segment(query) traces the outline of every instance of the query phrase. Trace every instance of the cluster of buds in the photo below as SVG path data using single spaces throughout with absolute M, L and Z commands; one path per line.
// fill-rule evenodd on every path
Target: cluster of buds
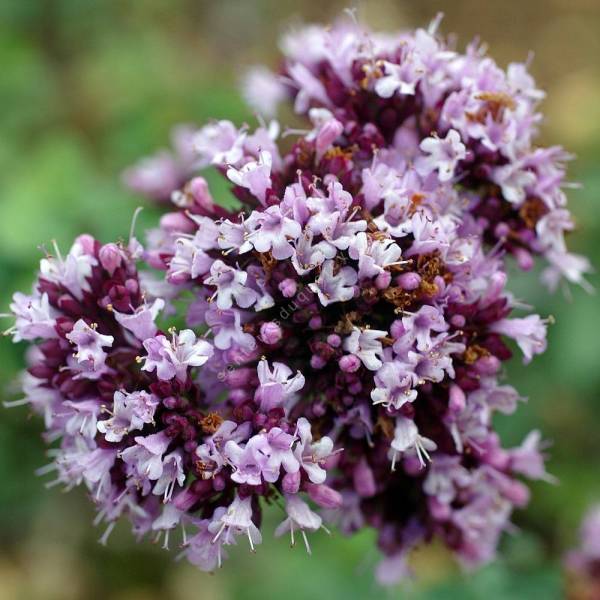
M 275 503 L 284 513 L 276 534 L 304 538 L 333 521 L 345 533 L 374 527 L 383 558 L 376 571 L 380 582 L 392 583 L 407 573 L 407 555 L 414 546 L 438 537 L 466 566 L 490 561 L 514 508 L 526 505 L 530 493 L 520 478 L 547 479 L 539 432 L 532 432 L 518 448 L 503 448 L 491 421 L 496 412 L 512 414 L 521 398 L 516 390 L 500 381 L 503 363 L 511 358 L 514 341 L 527 361 L 545 350 L 547 321 L 534 314 L 512 314 L 525 308 L 507 290 L 506 262 L 513 255 L 521 269 L 530 269 L 537 255 L 547 261 L 543 279 L 553 288 L 563 279 L 585 285 L 586 259 L 566 252 L 563 234 L 572 227 L 563 190 L 565 152 L 532 147 L 542 94 L 522 64 L 512 64 L 503 72 L 475 43 L 459 54 L 437 34 L 438 22 L 409 34 L 374 35 L 350 20 L 329 28 L 313 26 L 287 34 L 282 43 L 285 56 L 278 74 L 255 68 L 245 80 L 245 95 L 261 116 L 257 130 L 220 120 L 193 132 L 179 128 L 176 147 L 129 169 L 126 181 L 152 198 L 173 203 L 143 247 L 136 240 L 103 246 L 88 236 L 80 236 L 67 256 L 45 257 L 33 295 L 14 295 L 14 339 L 32 342 L 23 400 L 44 415 L 56 484 L 87 486 L 108 534 L 121 514 L 129 518 L 136 534 L 163 537 L 166 547 L 171 531 L 180 530 L 184 556 L 202 570 L 215 570 L 241 534 L 253 550 L 260 543 L 262 511 Z M 239 207 L 231 211 L 214 201 L 200 170 L 215 168 L 230 182 Z M 308 119 L 308 129 L 281 132 L 277 121 L 265 122 L 285 97 Z M 174 315 L 187 329 L 162 331 L 158 325 Z M 137 272 L 138 260 L 155 272 Z

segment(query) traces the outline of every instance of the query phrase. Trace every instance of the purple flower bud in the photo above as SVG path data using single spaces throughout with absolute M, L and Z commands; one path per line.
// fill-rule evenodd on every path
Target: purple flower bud
M 325 367 L 327 363 L 327 361 L 320 356 L 315 354 L 311 356 L 310 363 L 312 368 L 318 370 L 319 370 Z
M 461 413 L 464 409 L 466 404 L 466 400 L 465 395 L 461 388 L 455 384 L 451 384 L 449 390 L 449 403 L 448 407 L 452 414 L 456 414 Z
M 316 418 L 321 417 L 325 415 L 326 413 L 326 407 L 324 403 L 322 402 L 316 402 L 312 404 L 312 412 Z
M 327 342 L 331 347 L 336 348 L 340 347 L 342 341 L 339 335 L 335 334 L 330 334 L 327 338 Z
M 84 253 L 90 255 L 95 255 L 95 250 L 96 242 L 92 236 L 88 234 L 82 234 L 76 238 L 75 243 L 76 244 L 80 245 Z
M 289 298 L 293 297 L 297 291 L 297 285 L 296 281 L 290 278 L 287 278 L 279 283 L 278 288 L 284 297 Z
M 496 225 L 494 232 L 495 235 L 498 239 L 502 239 L 507 237 L 510 232 L 510 228 L 506 223 L 502 222 Z
M 499 359 L 492 355 L 479 358 L 474 365 L 477 372 L 483 375 L 493 375 L 499 371 L 501 367 L 501 363 Z
M 104 269 L 112 276 L 117 268 L 120 266 L 122 259 L 122 253 L 116 244 L 110 243 L 101 247 L 99 253 L 99 259 Z
M 265 344 L 271 345 L 275 344 L 281 340 L 282 336 L 282 332 L 281 328 L 277 323 L 273 322 L 266 322 L 261 325 L 260 331 L 260 335 L 262 340 Z
M 361 362 L 357 356 L 353 355 L 345 355 L 340 358 L 339 363 L 340 368 L 345 372 L 349 373 L 356 372 L 360 368 Z
M 514 250 L 514 255 L 520 268 L 523 270 L 528 271 L 532 269 L 534 265 L 534 260 L 532 254 L 526 250 L 522 248 L 518 248 Z
M 201 214 L 212 214 L 214 211 L 214 201 L 210 193 L 206 180 L 202 177 L 198 176 L 193 178 L 187 185 L 187 189 L 192 197 L 195 205 L 200 210 Z
M 363 390 L 363 386 L 361 382 L 359 381 L 355 381 L 357 382 L 352 383 L 348 386 L 348 390 L 351 394 L 356 395 L 357 395 Z
M 439 521 L 446 521 L 450 519 L 452 513 L 450 505 L 440 502 L 436 497 L 428 497 L 428 507 L 432 514 L 433 518 Z
M 316 330 L 321 328 L 322 324 L 322 319 L 321 317 L 317 315 L 318 316 L 314 316 L 310 319 L 308 324 L 311 329 Z
M 184 447 L 185 451 L 190 454 L 195 452 L 197 448 L 198 444 L 198 442 L 194 440 L 189 440 L 185 442 Z
M 406 331 L 403 323 L 401 319 L 396 319 L 392 324 L 390 328 L 390 332 L 393 338 L 397 339 L 403 336 Z
M 518 507 L 523 507 L 527 505 L 529 501 L 530 495 L 529 489 L 521 482 L 516 480 L 512 480 L 509 485 L 505 486 L 503 490 L 503 493 L 506 498 Z
M 380 290 L 384 290 L 390 286 L 392 277 L 390 271 L 385 271 L 376 276 L 375 283 L 376 287 Z
M 325 484 L 316 484 L 308 482 L 304 486 L 309 496 L 315 503 L 323 508 L 338 508 L 342 505 L 343 501 L 341 494 Z
M 461 328 L 465 326 L 466 320 L 464 316 L 459 314 L 456 314 L 451 317 L 450 322 L 453 326 L 460 329 Z
M 398 276 L 397 279 L 398 285 L 409 292 L 418 288 L 421 282 L 421 278 L 419 274 L 414 272 L 407 272 Z
M 185 489 L 176 495 L 173 500 L 173 504 L 178 510 L 182 511 L 186 511 L 190 509 L 199 499 L 200 495 L 194 491 L 195 484 L 202 482 L 195 482 L 190 487 Z
M 361 458 L 354 468 L 353 473 L 353 480 L 354 488 L 360 497 L 367 498 L 376 494 L 376 485 L 374 475 L 372 470 L 367 462 L 364 458 Z
M 335 140 L 342 134 L 344 129 L 343 124 L 335 119 L 331 119 L 324 124 L 317 135 L 315 145 L 317 160 L 320 160 L 323 155 Z
M 186 214 L 182 212 L 171 212 L 162 216 L 160 220 L 160 226 L 162 230 L 179 234 L 184 233 L 193 233 L 196 229 L 194 222 L 186 216 Z
M 212 482 L 213 488 L 216 492 L 219 492 L 224 490 L 227 484 L 227 480 L 220 474 L 212 478 Z

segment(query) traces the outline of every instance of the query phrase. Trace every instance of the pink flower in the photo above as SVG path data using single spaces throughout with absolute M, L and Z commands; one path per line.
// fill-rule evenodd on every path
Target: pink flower
M 66 336 L 69 341 L 76 346 L 76 350 L 75 357 L 78 363 L 93 371 L 98 371 L 103 369 L 107 355 L 103 348 L 112 346 L 115 337 L 108 335 L 103 335 L 98 332 L 96 327 L 91 327 L 81 319 L 75 323 L 71 332 Z
M 171 341 L 162 335 L 150 338 L 144 341 L 143 345 L 147 352 L 147 356 L 143 357 L 144 363 L 142 370 L 151 372 L 155 371 L 158 378 L 165 381 L 175 378 L 184 382 L 187 376 L 188 368 L 201 366 L 207 362 L 214 352 L 210 343 L 203 340 L 198 340 L 193 332 L 189 330 L 182 330 L 179 334 L 173 333 Z
M 321 268 L 321 272 L 315 283 L 309 284 L 309 288 L 316 293 L 322 305 L 327 306 L 332 303 L 349 301 L 355 294 L 354 286 L 357 281 L 357 275 L 355 270 L 350 267 L 342 267 L 335 276 L 334 273 L 334 262 L 331 260 L 326 260 Z
M 421 150 L 428 156 L 422 158 L 417 167 L 426 174 L 437 170 L 440 181 L 445 182 L 453 178 L 457 164 L 466 157 L 466 148 L 462 141 L 459 133 L 455 130 L 451 129 L 447 133 L 445 138 L 431 137 L 424 139 L 420 145 Z
M 272 157 L 270 153 L 266 151 L 261 151 L 257 160 L 251 160 L 246 163 L 240 168 L 230 167 L 227 172 L 227 176 L 234 184 L 249 190 L 252 195 L 259 199 L 264 206 L 266 199 L 266 193 L 271 187 L 271 177 Z

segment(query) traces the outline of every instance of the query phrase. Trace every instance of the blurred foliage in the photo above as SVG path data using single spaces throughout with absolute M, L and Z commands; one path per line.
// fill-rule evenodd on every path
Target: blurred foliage
M 297 20 L 330 20 L 345 7 L 346 2 L 237 1 L 147 0 L 143 2 L 76 0 L 4 0 L 0 5 L 0 306 L 7 307 L 12 291 L 30 287 L 40 246 L 54 239 L 66 249 L 75 235 L 85 230 L 106 241 L 127 235 L 137 200 L 120 187 L 119 174 L 133 160 L 166 144 L 170 127 L 177 122 L 202 123 L 210 118 L 253 119 L 241 103 L 235 84 L 244 66 L 262 60 L 274 65 L 277 33 Z M 285 541 L 266 540 L 255 557 L 240 547 L 223 570 L 210 577 L 147 544 L 136 545 L 124 526 L 116 531 L 106 549 L 95 542 L 101 534 L 91 528 L 92 510 L 81 491 L 65 495 L 55 489 L 47 491 L 32 472 L 44 462 L 39 420 L 25 418 L 26 409 L 1 410 L 0 436 L 0 600 L 106 599 L 129 600 L 176 599 L 367 598 L 385 595 L 371 580 L 376 556 L 370 531 L 348 540 L 335 536 L 314 535 L 312 558 L 299 547 L 288 551 Z M 570 300 L 559 294 L 549 298 L 532 274 L 515 274 L 513 291 L 557 322 L 550 330 L 549 351 L 525 369 L 515 360 L 506 375 L 529 400 L 514 417 L 498 420 L 505 441 L 516 444 L 530 428 L 539 428 L 554 444 L 549 467 L 562 483 L 534 485 L 531 508 L 516 515 L 517 532 L 504 540 L 501 560 L 476 574 L 462 574 L 439 547 L 420 550 L 414 558 L 417 580 L 388 595 L 412 599 L 460 598 L 464 599 L 561 598 L 560 555 L 573 540 L 582 509 L 600 496 L 597 462 L 600 452 L 598 400 L 600 388 L 600 311 L 597 297 L 572 289 Z M 548 93 L 543 143 L 561 143 L 579 155 L 570 172 L 584 187 L 571 193 L 572 207 L 581 225 L 571 244 L 600 265 L 600 208 L 595 201 L 600 192 L 600 75 L 597 58 L 600 54 L 600 7 L 596 0 L 475 1 L 363 1 L 358 16 L 375 26 L 398 28 L 425 24 L 439 10 L 445 10 L 444 30 L 458 33 L 461 46 L 477 33 L 490 43 L 492 54 L 502 63 L 525 59 L 530 48 L 537 53 L 531 69 Z M 13 382 L 22 362 L 22 348 L 0 343 L 0 395 L 12 399 L 18 396 Z M 138 224 L 139 231 L 156 223 L 157 212 L 147 207 Z M 212 180 L 216 197 L 225 188 Z

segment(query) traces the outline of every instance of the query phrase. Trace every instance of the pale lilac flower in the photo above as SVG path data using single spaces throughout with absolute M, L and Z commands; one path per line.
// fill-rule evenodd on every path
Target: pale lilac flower
M 114 464 L 117 455 L 117 451 L 112 449 L 96 448 L 90 451 L 83 451 L 80 447 L 80 452 L 74 455 L 67 454 L 57 459 L 58 464 L 63 460 L 68 461 L 72 460 L 74 464 L 69 465 L 71 468 L 75 467 L 76 471 L 81 474 L 87 485 L 94 490 L 97 495 L 110 486 L 110 471 Z
M 143 479 L 156 480 L 160 479 L 163 473 L 163 456 L 172 440 L 162 431 L 145 437 L 141 436 L 134 437 L 136 445 L 128 447 L 120 453 L 120 456 L 125 463 L 133 467 L 139 477 Z
M 256 341 L 252 335 L 244 332 L 242 325 L 242 316 L 240 311 L 231 309 L 221 310 L 210 303 L 210 308 L 205 312 L 204 317 L 205 322 L 211 329 L 214 335 L 213 342 L 216 348 L 222 350 L 226 350 L 232 347 L 237 347 L 251 351 L 256 345 Z
M 457 164 L 466 157 L 466 148 L 462 141 L 459 133 L 455 130 L 451 129 L 447 133 L 445 138 L 431 137 L 424 139 L 420 145 L 421 150 L 428 155 L 421 160 L 418 167 L 426 173 L 437 171 L 439 179 L 443 182 L 451 180 L 453 178 Z
M 355 291 L 354 287 L 357 281 L 357 272 L 351 267 L 343 267 L 339 269 L 338 273 L 334 275 L 334 262 L 331 260 L 326 260 L 323 264 L 320 274 L 315 283 L 309 284 L 309 288 L 316 293 L 322 305 L 327 306 L 332 303 L 349 301 L 354 295 Z
M 194 524 L 198 527 L 197 533 L 190 538 L 182 553 L 190 563 L 203 571 L 211 572 L 222 566 L 222 560 L 227 557 L 226 552 L 222 549 L 223 543 L 219 540 L 213 543 L 214 533 L 208 529 L 211 522 L 209 519 L 204 519 Z
M 256 250 L 263 253 L 271 251 L 274 258 L 281 260 L 291 257 L 294 252 L 293 242 L 299 238 L 302 232 L 301 226 L 294 220 L 289 218 L 283 214 L 278 206 L 272 206 L 261 212 L 255 210 L 246 221 L 246 226 L 250 232 L 247 238 Z
M 154 541 L 158 542 L 162 533 L 164 532 L 164 542 L 162 546 L 163 549 L 168 550 L 169 546 L 170 533 L 179 525 L 181 525 L 184 536 L 183 544 L 185 544 L 187 540 L 185 533 L 184 524 L 181 519 L 185 515 L 174 504 L 166 502 L 163 506 L 161 514 L 150 523 L 151 531 L 159 531 L 158 535 Z
M 92 269 L 98 262 L 96 258 L 85 250 L 85 245 L 87 242 L 86 236 L 80 236 L 74 243 L 66 257 L 63 259 L 57 247 L 55 249 L 57 256 L 55 257 L 48 256 L 40 261 L 40 274 L 43 279 L 63 286 L 73 294 L 77 299 L 81 299 L 84 291 L 89 291 L 89 284 L 87 280 L 91 275 Z
M 539 354 L 544 352 L 546 348 L 546 322 L 537 315 L 530 315 L 523 318 L 502 319 L 494 324 L 491 329 L 496 332 L 505 335 L 514 339 L 523 353 L 525 363 L 530 362 L 534 355 Z
M 459 456 L 439 456 L 430 465 L 423 487 L 424 492 L 430 496 L 436 499 L 437 502 L 448 505 L 454 501 L 460 490 L 467 488 L 472 482 L 472 478 L 468 470 L 460 464 L 461 460 Z
M 530 479 L 539 480 L 544 480 L 553 483 L 557 482 L 556 478 L 546 472 L 544 461 L 544 456 L 542 452 L 541 433 L 535 429 L 528 434 L 520 446 L 509 451 L 510 461 L 511 468 L 516 472 L 520 473 L 526 476 Z
M 182 173 L 175 157 L 169 151 L 161 151 L 152 156 L 141 159 L 138 163 L 127 169 L 123 174 L 123 180 L 126 186 L 135 192 L 156 200 L 164 200 L 169 198 L 171 193 L 180 185 L 182 178 Z
M 272 429 L 267 433 L 254 436 L 242 447 L 233 440 L 228 441 L 225 446 L 225 455 L 234 468 L 232 479 L 239 483 L 246 483 L 250 485 L 260 485 L 263 480 L 273 483 L 279 479 L 281 467 L 288 473 L 296 473 L 300 467 L 299 463 L 292 451 L 293 437 L 276 427 Z
M 520 94 L 535 102 L 542 100 L 546 96 L 545 92 L 536 88 L 534 79 L 527 71 L 527 66 L 522 63 L 510 63 L 507 68 L 507 79 L 513 93 Z
M 288 516 L 275 530 L 275 536 L 278 537 L 290 531 L 291 545 L 295 546 L 295 530 L 299 530 L 303 538 L 308 555 L 311 551 L 306 534 L 307 531 L 312 532 L 319 530 L 322 526 L 322 518 L 310 509 L 306 503 L 295 495 L 290 495 L 286 497 L 286 512 Z
M 185 381 L 188 368 L 202 366 L 213 355 L 213 349 L 210 343 L 197 338 L 192 330 L 187 329 L 180 332 L 172 334 L 172 339 L 168 340 L 165 336 L 161 335 L 145 340 L 143 344 L 148 356 L 143 357 L 144 363 L 142 370 L 156 372 L 158 378 L 167 381 L 175 377 L 181 381 Z
M 516 204 L 520 204 L 525 200 L 526 194 L 526 188 L 532 185 L 535 181 L 535 174 L 518 164 L 510 164 L 495 169 L 492 176 L 493 181 L 501 187 L 503 197 L 509 202 Z
M 245 133 L 239 131 L 230 121 L 222 120 L 210 124 L 199 130 L 194 136 L 193 145 L 201 161 L 207 164 L 210 163 L 217 165 L 235 165 L 243 158 L 243 146 L 245 139 Z
M 144 391 L 139 391 L 128 393 L 121 391 L 116 391 L 114 395 L 114 400 L 112 412 L 110 418 L 98 422 L 97 427 L 98 431 L 103 434 L 105 438 L 108 442 L 120 442 L 124 436 L 134 430 L 141 430 L 145 425 L 153 422 L 155 410 L 159 403 L 159 399 L 155 396 Z
M 178 189 L 186 179 L 193 173 L 197 160 L 193 150 L 193 143 L 194 127 L 190 125 L 181 125 L 174 128 L 171 133 L 172 151 L 164 150 L 141 160 L 123 173 L 123 179 L 126 185 L 133 191 L 144 195 L 154 200 L 163 202 L 169 199 L 173 191 Z
M 356 236 L 349 249 L 349 253 L 351 257 L 358 261 L 359 266 L 358 273 L 359 279 L 376 277 L 384 274 L 387 267 L 401 264 L 400 259 L 402 252 L 400 247 L 390 238 L 382 240 L 370 240 L 368 236 L 365 232 L 360 232 Z
M 416 366 L 406 362 L 394 361 L 384 363 L 377 371 L 374 381 L 376 386 L 371 392 L 371 398 L 374 404 L 381 404 L 384 406 L 399 409 L 407 402 L 413 402 L 417 397 L 417 391 L 414 387 L 417 378 L 413 368 Z
M 376 80 L 374 87 L 376 94 L 383 98 L 389 98 L 398 93 L 406 95 L 414 95 L 416 86 L 424 71 L 418 60 L 409 54 L 402 64 L 398 65 L 384 60 L 382 66 L 384 71 L 384 75 Z
M 248 440 L 251 429 L 249 423 L 239 425 L 235 422 L 225 420 L 212 435 L 206 438 L 205 442 L 197 447 L 195 454 L 205 465 L 204 476 L 207 478 L 216 476 L 220 472 L 227 462 L 224 452 L 225 445 L 230 441 L 234 441 L 237 445 Z
M 562 278 L 568 281 L 579 285 L 590 293 L 594 290 L 593 286 L 585 279 L 584 275 L 593 271 L 593 268 L 588 258 L 577 254 L 552 250 L 548 250 L 547 257 L 551 265 L 545 269 L 542 274 L 542 279 L 551 291 L 555 291 Z
M 237 495 L 227 510 L 219 509 L 218 508 L 209 527 L 209 531 L 215 535 L 211 543 L 215 544 L 221 539 L 223 544 L 230 544 L 235 542 L 232 536 L 243 535 L 247 536 L 251 549 L 254 550 L 254 546 L 260 544 L 262 540 L 260 532 L 252 520 L 251 496 L 241 500 Z
M 271 177 L 272 157 L 270 153 L 266 151 L 261 151 L 257 160 L 250 160 L 238 169 L 234 167 L 230 167 L 227 172 L 227 176 L 234 184 L 247 189 L 264 205 L 266 201 L 266 193 L 271 187 Z
M 416 455 L 422 467 L 426 466 L 426 460 L 431 460 L 429 453 L 437 449 L 437 444 L 430 439 L 420 435 L 417 427 L 413 420 L 403 417 L 397 417 L 394 432 L 394 437 L 391 443 L 392 465 L 392 471 L 394 471 L 397 458 L 399 454 L 412 453 Z
M 432 338 L 432 332 L 440 333 L 448 330 L 448 325 L 445 321 L 442 313 L 438 308 L 428 305 L 424 305 L 418 311 L 413 314 L 403 317 L 402 322 L 405 329 L 416 341 L 417 349 L 421 351 L 426 351 L 431 349 L 435 342 Z
M 274 116 L 280 103 L 286 98 L 286 92 L 285 87 L 279 77 L 263 66 L 254 66 L 245 73 L 242 84 L 242 89 L 244 97 L 249 106 L 259 114 L 269 118 Z
M 328 259 L 334 258 L 336 254 L 336 248 L 324 241 L 313 243 L 314 235 L 309 230 L 299 237 L 295 244 L 295 251 L 292 257 L 292 264 L 299 275 L 304 275 L 323 264 Z
M 53 338 L 57 336 L 55 328 L 56 322 L 54 317 L 55 311 L 50 307 L 47 293 L 38 296 L 36 294 L 28 296 L 18 292 L 13 295 L 13 301 L 10 305 L 11 312 L 15 315 L 16 319 L 13 331 L 13 341 L 18 342 L 22 340 L 26 340 L 30 341 L 39 338 Z
M 99 371 L 104 367 L 107 354 L 102 348 L 113 346 L 114 336 L 99 334 L 96 327 L 91 327 L 81 319 L 75 323 L 71 332 L 66 336 L 69 341 L 76 346 L 76 350 L 75 357 L 78 363 L 83 365 L 94 371 Z
M 295 63 L 289 70 L 289 74 L 299 91 L 296 97 L 295 110 L 300 113 L 306 112 L 309 107 L 311 100 L 314 99 L 326 106 L 331 104 L 323 85 L 303 64 Z
M 150 305 L 142 305 L 131 314 L 121 313 L 114 310 L 116 320 L 126 329 L 132 333 L 138 340 L 143 341 L 156 335 L 157 329 L 155 322 L 158 315 L 165 307 L 165 303 L 162 298 L 158 298 Z
M 383 348 L 380 338 L 387 336 L 387 332 L 382 330 L 366 329 L 361 329 L 355 327 L 350 335 L 344 341 L 343 348 L 348 352 L 358 357 L 368 370 L 377 371 L 382 366 Z
M 195 279 L 207 273 L 215 260 L 207 253 L 218 247 L 219 228 L 212 220 L 205 217 L 192 217 L 198 228 L 193 236 L 187 234 L 175 240 L 175 252 L 169 264 L 168 277 L 171 283 L 179 283 L 189 278 Z
M 79 434 L 86 438 L 93 440 L 96 434 L 97 418 L 100 412 L 101 408 L 100 402 L 96 399 L 89 399 L 76 402 L 68 401 L 64 401 L 61 405 L 60 411 L 55 414 L 56 419 L 64 420 L 64 429 L 70 435 L 75 436 Z
M 336 139 L 343 133 L 344 129 L 343 124 L 334 118 L 329 119 L 320 126 L 315 139 L 316 160 L 319 162 Z
M 297 392 L 303 388 L 305 383 L 305 377 L 298 371 L 294 376 L 292 370 L 286 365 L 275 361 L 271 370 L 266 360 L 262 360 L 258 363 L 257 370 L 259 384 L 255 393 L 255 398 L 262 408 L 267 411 L 271 409 L 289 402 L 293 400 Z
M 321 463 L 331 455 L 333 450 L 333 441 L 327 436 L 322 437 L 319 441 L 313 443 L 313 439 L 310 422 L 303 417 L 298 420 L 297 427 L 297 434 L 299 437 L 299 441 L 296 445 L 294 451 L 296 457 L 312 483 L 317 484 L 322 484 L 326 478 L 326 472 Z
M 163 502 L 170 502 L 176 485 L 182 486 L 186 479 L 186 475 L 183 469 L 182 460 L 182 455 L 180 451 L 175 451 L 164 456 L 162 466 L 162 472 L 155 485 L 152 491 L 155 495 L 163 495 Z
M 210 276 L 204 279 L 204 284 L 211 286 L 216 286 L 217 289 L 214 295 L 217 307 L 222 310 L 230 309 L 233 305 L 233 300 L 242 308 L 247 308 L 256 302 L 257 298 L 257 293 L 252 289 L 246 285 L 248 278 L 248 274 L 243 271 L 230 267 L 220 260 L 216 260 L 212 265 L 210 271 Z

